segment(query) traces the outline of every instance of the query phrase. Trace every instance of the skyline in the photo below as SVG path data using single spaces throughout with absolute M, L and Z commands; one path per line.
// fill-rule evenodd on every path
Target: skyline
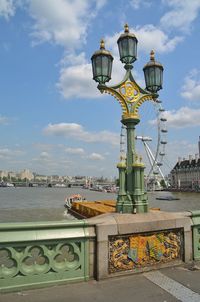
M 22 170 L 26 168 L 44 174 L 115 176 L 119 173 L 116 167 L 119 157 L 121 107 L 111 96 L 101 95 L 92 79 L 92 74 L 90 58 L 99 47 L 99 40 L 104 36 L 106 49 L 110 50 L 114 57 L 112 79 L 108 85 L 120 82 L 125 72 L 118 56 L 117 39 L 122 32 L 124 24 L 129 23 L 130 31 L 135 34 L 138 40 L 138 58 L 134 65 L 133 74 L 137 82 L 144 88 L 143 73 L 142 69 L 148 60 L 151 49 L 155 50 L 156 59 L 164 65 L 163 88 L 160 92 L 160 98 L 166 111 L 168 134 L 167 154 L 164 167 L 166 175 L 173 167 L 179 156 L 187 158 L 189 154 L 198 153 L 198 144 L 200 120 L 200 63 L 199 58 L 200 48 L 199 43 L 200 39 L 199 24 L 200 0 L 177 0 L 149 1 L 133 0 L 127 1 L 119 0 L 116 7 L 115 0 L 77 0 L 73 1 L 63 0 L 0 0 L 0 87 L 1 91 L 0 128 L 1 137 L 0 148 L 0 170 Z M 141 128 L 147 129 L 155 118 L 153 106 L 146 104 L 141 109 Z

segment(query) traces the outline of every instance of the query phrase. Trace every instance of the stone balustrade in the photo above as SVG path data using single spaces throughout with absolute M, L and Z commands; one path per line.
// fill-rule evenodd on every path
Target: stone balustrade
M 84 220 L 78 221 L 70 222 L 63 221 L 26 223 L 4 223 L 0 224 L 0 290 L 3 291 L 17 290 L 25 288 L 40 287 L 55 284 L 59 284 L 68 281 L 88 280 L 90 274 L 89 270 L 90 254 L 90 240 L 92 243 L 92 238 L 91 234 L 92 227 L 88 227 L 87 223 Z

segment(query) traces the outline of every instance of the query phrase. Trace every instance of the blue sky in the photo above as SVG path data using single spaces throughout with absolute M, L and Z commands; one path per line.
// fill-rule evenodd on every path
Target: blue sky
M 19 171 L 27 168 L 34 172 L 46 174 L 102 176 L 117 176 L 116 164 L 119 159 L 119 141 L 121 110 L 120 105 L 110 96 L 100 94 L 92 77 L 90 58 L 94 51 L 98 49 L 100 38 L 105 37 L 106 48 L 114 55 L 112 83 L 116 83 L 121 80 L 124 74 L 123 66 L 119 60 L 116 40 L 122 32 L 126 21 L 138 39 L 138 59 L 134 64 L 133 74 L 137 81 L 144 87 L 142 68 L 149 59 L 149 50 L 154 49 L 156 53 L 156 59 L 164 65 L 164 83 L 160 95 L 168 122 L 168 141 L 164 172 L 167 173 L 174 165 L 178 156 L 186 157 L 190 154 L 198 153 L 197 143 L 200 132 L 200 62 L 199 58 L 200 48 L 200 0 L 125 0 L 13 0 L 0 0 L 0 158 L 0 170 Z M 152 104 L 141 107 L 141 124 L 147 130 L 150 121 L 156 118 Z

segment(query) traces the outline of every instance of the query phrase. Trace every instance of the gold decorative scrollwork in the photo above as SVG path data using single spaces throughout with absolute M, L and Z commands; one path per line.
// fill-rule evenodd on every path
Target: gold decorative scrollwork
M 126 82 L 122 84 L 119 88 L 119 91 L 121 95 L 122 95 L 126 102 L 131 103 L 133 103 L 137 101 L 140 96 L 140 92 L 138 87 L 135 83 L 130 81 L 126 81 Z
M 139 101 L 138 99 L 138 101 L 135 105 L 134 110 L 135 114 L 138 114 L 139 107 L 146 101 L 155 101 L 151 95 L 145 95 L 141 97 Z
M 102 92 L 110 94 L 116 98 L 119 102 L 122 108 L 123 115 L 124 114 L 130 113 L 129 112 L 129 110 L 127 105 L 122 95 L 117 91 L 111 88 L 107 87 L 106 87 L 100 91 L 102 91 Z
M 138 119 L 139 121 L 139 116 L 138 111 L 140 106 L 146 101 L 155 101 L 155 99 L 153 95 L 145 91 L 141 91 L 139 87 L 135 82 L 129 79 L 117 86 L 110 87 L 104 86 L 100 88 L 101 92 L 110 94 L 116 98 L 119 102 L 122 108 L 122 118 L 125 119 Z

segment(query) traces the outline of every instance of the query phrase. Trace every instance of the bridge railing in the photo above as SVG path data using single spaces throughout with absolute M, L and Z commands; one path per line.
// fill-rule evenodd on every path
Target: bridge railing
M 192 228 L 193 242 L 193 256 L 194 260 L 200 260 L 200 210 L 195 210 L 197 211 L 191 211 L 192 215 L 191 216 L 193 224 Z
M 85 220 L 71 222 L 62 221 L 46 222 L 22 223 L 4 223 L 0 224 L 0 292 L 19 290 L 26 288 L 41 287 L 53 284 L 59 284 L 68 281 L 88 280 L 90 273 L 90 267 L 93 258 L 93 249 L 91 248 L 93 233 L 93 228 L 88 226 Z

